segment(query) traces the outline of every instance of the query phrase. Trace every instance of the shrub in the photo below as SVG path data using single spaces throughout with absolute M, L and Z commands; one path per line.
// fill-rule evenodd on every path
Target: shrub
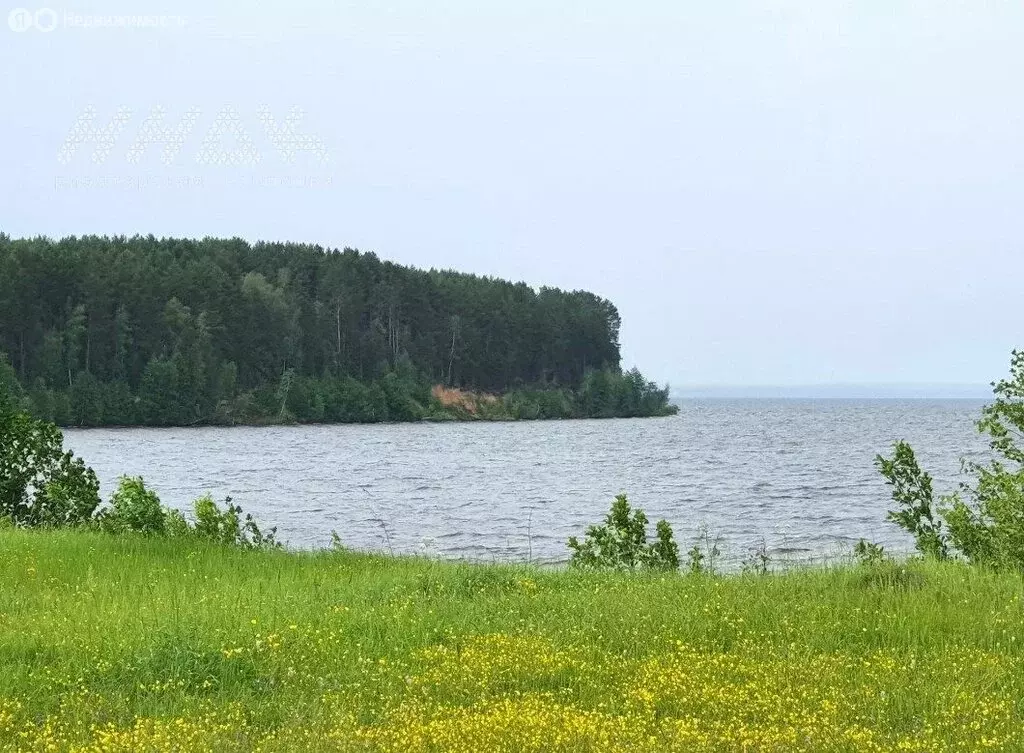
M 18 526 L 54 526 L 77 525 L 89 520 L 99 504 L 99 482 L 93 471 L 71 453 L 63 451 L 63 435 L 55 425 L 34 419 L 27 413 L 16 410 L 6 395 L 0 393 L 0 514 Z
M 949 496 L 950 507 L 945 514 L 952 545 L 970 561 L 996 567 L 1011 567 L 1024 570 L 1024 471 L 1007 469 L 1001 462 L 994 461 L 989 466 L 974 464 L 967 467 L 975 477 L 975 483 L 962 485 L 962 494 L 968 498 L 966 503 L 959 492 Z
M 1024 434 L 1024 351 L 1013 351 L 1010 377 L 994 384 L 995 403 L 984 408 L 977 426 L 980 431 L 989 435 L 991 448 L 997 457 L 987 463 L 964 462 L 963 469 L 969 478 L 961 484 L 960 491 L 942 498 L 937 518 L 934 514 L 930 476 L 919 468 L 911 448 L 904 442 L 897 443 L 892 459 L 877 458 L 878 467 L 893 488 L 893 496 L 902 509 L 890 513 L 889 518 L 914 535 L 919 550 L 927 554 L 944 558 L 951 549 L 970 562 L 998 568 L 1008 567 L 1024 570 L 1024 449 L 1016 444 Z M 949 534 L 943 532 L 943 521 Z
M 102 512 L 99 518 L 101 527 L 108 532 L 117 533 L 130 531 L 152 535 L 164 535 L 167 531 L 167 515 L 156 493 L 146 488 L 144 480 L 140 477 L 120 477 L 118 488 L 110 499 L 110 507 Z
M 276 548 L 278 545 L 275 539 L 276 528 L 272 528 L 266 533 L 262 532 L 251 515 L 247 514 L 242 518 L 243 511 L 240 507 L 232 504 L 229 496 L 226 501 L 227 507 L 222 511 L 208 493 L 194 502 L 195 522 L 192 530 L 197 537 L 220 543 L 248 548 Z
M 989 444 L 996 457 L 987 464 L 972 462 L 963 464 L 965 471 L 973 477 L 973 483 L 961 484 L 961 493 L 952 494 L 948 499 L 950 506 L 945 515 L 952 543 L 969 561 L 984 563 L 991 566 L 1024 569 L 1024 449 L 1016 444 L 1024 434 L 1024 351 L 1014 350 L 1011 360 L 1010 377 L 993 384 L 995 402 L 984 408 L 977 426 L 980 431 L 989 435 Z
M 568 539 L 568 546 L 571 551 L 570 566 L 597 569 L 646 569 L 677 570 L 679 565 L 678 547 L 674 540 L 671 527 L 666 520 L 659 521 L 656 527 L 656 542 L 648 543 L 646 514 L 640 509 L 632 511 L 625 494 L 620 494 L 615 499 L 603 526 L 589 526 L 582 544 L 575 536 Z
M 865 566 L 872 566 L 877 565 L 890 559 L 886 554 L 882 545 L 862 539 L 854 546 L 853 553 L 858 563 Z
M 251 515 L 247 515 L 228 498 L 226 509 L 222 511 L 208 494 L 195 502 L 195 525 L 190 524 L 181 512 L 163 507 L 156 493 L 146 487 L 142 477 L 121 477 L 108 506 L 97 514 L 100 501 L 98 480 L 94 472 L 70 452 L 63 452 L 63 435 L 55 425 L 35 419 L 17 408 L 19 397 L 13 393 L 3 370 L 6 361 L 0 360 L 0 518 L 5 524 L 25 527 L 44 526 L 60 527 L 93 523 L 109 533 L 133 532 L 148 535 L 179 537 L 192 536 L 248 548 L 276 547 L 275 529 L 263 533 Z
M 888 513 L 887 518 L 911 534 L 914 538 L 916 547 L 922 554 L 944 560 L 948 555 L 947 541 L 942 529 L 941 519 L 937 518 L 934 507 L 931 476 L 920 468 L 912 448 L 904 441 L 895 442 L 893 458 L 887 459 L 880 455 L 876 456 L 875 464 L 892 489 L 891 494 L 899 509 Z
M 98 518 L 101 529 L 111 533 L 133 532 L 142 534 L 175 538 L 192 537 L 223 544 L 248 548 L 276 548 L 275 528 L 263 533 L 251 515 L 246 514 L 228 498 L 226 509 L 222 510 L 208 493 L 194 502 L 194 523 L 190 522 L 180 511 L 163 506 L 155 492 L 147 488 L 142 478 L 122 477 L 109 505 Z

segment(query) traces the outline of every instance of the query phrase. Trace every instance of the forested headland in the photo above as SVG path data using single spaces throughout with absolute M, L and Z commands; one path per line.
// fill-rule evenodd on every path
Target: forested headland
M 87 237 L 15 239 L 0 233 L 0 377 L 36 416 L 64 425 L 186 425 L 272 422 L 367 422 L 457 418 L 560 418 L 664 415 L 673 412 L 667 390 L 620 366 L 619 315 L 612 302 L 588 292 L 560 290 L 445 270 L 421 270 L 381 260 L 375 254 L 290 243 L 249 243 L 240 239 L 184 239 L 145 237 Z

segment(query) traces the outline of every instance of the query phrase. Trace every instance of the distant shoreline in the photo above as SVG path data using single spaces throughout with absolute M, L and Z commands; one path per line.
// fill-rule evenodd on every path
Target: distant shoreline
M 670 400 L 703 399 L 856 399 L 882 400 L 886 399 L 907 400 L 911 399 L 932 400 L 971 400 L 982 401 L 992 398 L 990 385 L 958 384 L 874 384 L 860 385 L 807 385 L 785 386 L 762 385 L 746 386 L 698 386 L 673 389 Z
M 690 394 L 670 397 L 670 403 L 675 404 L 688 401 L 736 401 L 740 400 L 755 401 L 916 401 L 926 402 L 947 401 L 958 401 L 984 403 L 991 398 L 980 396 L 967 396 L 945 395 L 924 396 L 904 395 L 809 395 L 803 394 L 789 395 L 739 394 L 734 395 L 712 394 Z

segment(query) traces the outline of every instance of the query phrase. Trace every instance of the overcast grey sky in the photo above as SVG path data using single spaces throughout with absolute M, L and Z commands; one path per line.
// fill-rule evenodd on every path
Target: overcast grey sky
M 396 2 L 134 2 L 36 5 L 8 5 L 0 32 L 0 228 L 11 235 L 128 234 L 237 236 L 358 247 L 402 263 L 451 268 L 597 292 L 620 307 L 625 362 L 674 385 L 888 382 L 986 382 L 1005 374 L 1010 348 L 1024 344 L 1021 331 L 1024 170 L 1024 2 L 938 2 L 769 2 L 400 0 Z M 199 110 L 179 152 L 165 165 L 156 143 L 130 163 L 131 146 L 154 107 L 165 108 L 165 126 L 177 126 L 191 107 Z M 89 105 L 95 108 L 94 128 L 106 127 L 120 107 L 132 110 L 104 162 L 91 160 L 97 145 L 85 142 L 65 163 L 57 158 L 73 126 Z M 319 139 L 328 155 L 324 164 L 311 149 L 287 162 L 263 128 L 259 107 L 266 105 L 279 128 L 294 105 L 305 113 L 296 131 Z M 216 153 L 238 149 L 237 138 L 209 136 L 228 107 L 250 139 L 259 164 L 211 164 L 202 156 L 208 135 Z M 112 18 L 128 13 L 162 15 L 164 19 Z

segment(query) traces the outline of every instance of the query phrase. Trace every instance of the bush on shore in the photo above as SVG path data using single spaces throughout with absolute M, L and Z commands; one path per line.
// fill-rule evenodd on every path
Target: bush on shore
M 574 535 L 568 539 L 568 546 L 571 553 L 570 566 L 588 569 L 655 570 L 677 570 L 679 566 L 679 553 L 670 524 L 665 519 L 658 522 L 656 528 L 656 541 L 648 542 L 646 514 L 641 509 L 632 510 L 625 494 L 620 494 L 615 498 L 603 525 L 590 526 L 582 543 Z
M 161 506 L 158 496 L 146 487 L 142 478 L 122 477 L 107 506 L 101 507 L 98 480 L 95 473 L 69 451 L 63 451 L 63 435 L 55 425 L 35 418 L 19 408 L 18 398 L 0 384 L 0 518 L 17 527 L 32 528 L 94 527 L 115 534 L 133 533 L 154 536 L 187 536 L 247 548 L 277 547 L 274 528 L 264 534 L 253 519 L 228 500 L 223 510 L 207 494 L 194 503 L 194 522 L 189 521 L 181 512 Z
M 983 409 L 976 428 L 987 436 L 994 456 L 988 463 L 963 461 L 964 480 L 959 490 L 935 499 L 931 476 L 921 468 L 910 445 L 903 441 L 895 443 L 892 458 L 876 457 L 876 465 L 890 486 L 897 509 L 889 513 L 889 519 L 912 535 L 918 550 L 924 556 L 943 560 L 955 555 L 971 563 L 996 568 L 1024 569 L 1024 449 L 1018 445 L 1024 434 L 1024 351 L 1013 351 L 1009 377 L 994 384 L 995 402 Z

